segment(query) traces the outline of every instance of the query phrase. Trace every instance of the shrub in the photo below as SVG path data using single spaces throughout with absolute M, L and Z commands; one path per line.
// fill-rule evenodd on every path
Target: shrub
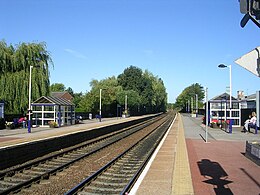
M 47 124 L 49 124 L 49 127 L 54 128 L 58 127 L 58 123 L 54 121 L 51 121 Z

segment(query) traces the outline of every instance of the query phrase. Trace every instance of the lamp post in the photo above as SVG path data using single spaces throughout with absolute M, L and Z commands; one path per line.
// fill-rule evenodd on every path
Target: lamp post
M 28 103 L 29 101 L 28 106 L 28 133 L 31 133 L 31 116 L 32 112 L 31 107 L 31 92 L 32 90 L 31 91 L 32 80 L 31 82 L 32 78 L 32 68 L 34 67 L 39 68 L 40 66 L 41 65 L 32 66 L 31 64 L 29 74 L 29 99 Z
M 188 113 L 190 113 L 190 100 L 188 100 Z
M 101 112 L 102 106 L 101 98 L 102 99 L 101 97 L 102 93 L 102 89 L 100 89 L 100 104 L 99 109 L 100 107 L 99 112 L 99 120 L 101 123 L 101 118 L 102 110 Z
M 229 106 L 230 112 L 229 116 L 230 114 L 229 127 L 229 133 L 232 133 L 232 67 L 230 64 L 229 66 L 222 64 L 218 65 L 219 68 L 224 68 L 228 67 L 230 70 L 230 97 Z
M 33 66 L 30 66 L 29 79 L 29 98 L 28 113 L 28 133 L 31 133 L 31 82 L 32 70 Z
M 205 121 L 206 132 L 205 139 L 207 144 L 208 140 L 208 89 L 206 86 L 205 91 L 205 95 L 206 105 L 205 118 L 206 116 Z
M 198 94 L 195 94 L 196 102 L 196 118 L 198 114 Z

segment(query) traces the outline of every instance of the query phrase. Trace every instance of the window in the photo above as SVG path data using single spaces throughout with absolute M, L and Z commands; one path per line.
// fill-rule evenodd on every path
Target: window
M 230 116 L 230 112 L 228 111 L 226 111 L 227 118 L 228 117 Z
M 41 113 L 35 112 L 34 111 L 32 117 L 35 118 L 42 118 L 42 113 L 40 112 Z
M 232 117 L 239 117 L 239 111 L 232 111 Z
M 217 112 L 215 111 L 211 111 L 211 116 L 217 116 Z
M 234 119 L 233 121 L 233 125 L 239 125 L 239 119 Z
M 232 108 L 235 109 L 239 109 L 239 103 L 235 102 L 234 104 L 232 101 Z
M 224 111 L 218 111 L 219 118 L 220 117 L 224 117 Z
M 42 111 L 42 106 L 33 106 L 33 111 Z
M 222 103 L 211 103 L 211 109 L 221 109 L 221 104 Z M 224 105 L 222 105 L 223 109 L 224 107 Z
M 44 110 L 47 111 L 54 111 L 54 106 L 44 106 Z
M 54 113 L 44 113 L 44 118 L 52 118 L 53 120 L 54 116 Z

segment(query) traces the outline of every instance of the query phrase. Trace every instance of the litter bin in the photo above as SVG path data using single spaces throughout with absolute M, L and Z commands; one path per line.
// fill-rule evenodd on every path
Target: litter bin
M 229 133 L 232 133 L 232 131 L 233 119 L 230 119 L 229 122 Z

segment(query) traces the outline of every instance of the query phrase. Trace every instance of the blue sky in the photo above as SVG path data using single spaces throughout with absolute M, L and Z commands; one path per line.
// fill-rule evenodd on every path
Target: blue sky
M 48 50 L 51 54 L 54 64 L 54 69 L 51 68 L 51 83 L 63 83 L 66 87 L 70 87 L 76 92 L 85 92 L 90 90 L 89 82 L 93 79 L 99 80 L 120 74 L 131 65 L 137 66 L 143 70 L 148 70 L 163 80 L 168 94 L 168 101 L 173 103 L 183 89 L 194 83 L 198 83 L 209 89 L 209 99 L 226 91 L 226 87 L 229 86 L 229 70 L 216 67 L 221 63 L 232 64 L 232 79 L 233 97 L 237 90 L 243 90 L 246 95 L 254 93 L 259 90 L 260 79 L 233 62 L 238 58 L 259 46 L 260 34 L 260 29 L 250 21 L 244 28 L 240 28 L 240 21 L 243 16 L 240 12 L 238 0 L 220 0 L 216 1 L 200 0 L 196 1 L 188 0 L 184 1 L 164 0 L 36 0 L 0 0 L 0 39 L 15 45 L 22 42 L 46 42 Z

